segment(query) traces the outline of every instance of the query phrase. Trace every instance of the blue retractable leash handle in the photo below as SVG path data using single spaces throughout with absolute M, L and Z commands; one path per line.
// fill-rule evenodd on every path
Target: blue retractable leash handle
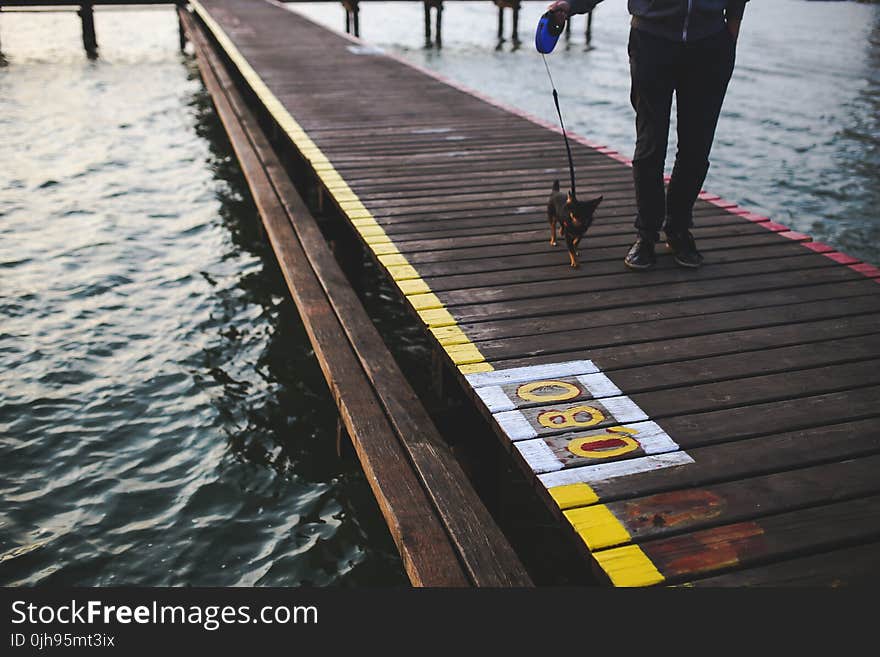
M 571 194 L 575 197 L 575 176 L 572 156 L 559 105 L 558 96 L 545 55 L 552 52 L 566 24 L 560 25 L 556 23 L 554 12 L 548 11 L 541 16 L 538 24 L 535 37 L 536 49 L 542 56 L 551 84 L 554 102 L 564 137 L 568 157 L 571 185 Z
M 535 40 L 536 48 L 540 54 L 547 54 L 551 53 L 564 29 L 565 25 L 558 25 L 555 20 L 554 12 L 548 11 L 543 14 L 539 20 Z

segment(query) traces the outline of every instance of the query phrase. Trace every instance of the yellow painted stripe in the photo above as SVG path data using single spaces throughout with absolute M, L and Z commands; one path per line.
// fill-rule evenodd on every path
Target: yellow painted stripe
M 366 232 L 360 231 L 365 242 L 372 247 L 378 245 L 392 244 L 392 240 L 387 235 L 381 227 L 377 225 L 375 232 Z M 398 250 L 394 247 L 396 252 Z
M 468 344 L 470 341 L 462 330 L 457 326 L 442 326 L 429 329 L 442 346 L 446 346 L 464 344 Z
M 607 575 L 615 586 L 624 587 L 649 586 L 661 583 L 666 580 L 638 545 L 632 544 L 625 546 L 597 552 L 593 555 L 598 564 Z
M 380 235 L 385 236 L 384 230 L 378 224 L 372 223 L 362 223 L 354 224 L 358 232 L 365 237 L 376 235 Z M 363 220 L 355 220 L 359 222 Z
M 357 229 L 382 264 L 386 267 L 429 328 L 446 327 L 457 327 L 457 322 L 396 246 L 328 159 L 258 75 L 220 26 L 198 0 L 191 0 L 192 5 L 257 96 L 308 161 L 338 205 Z M 460 328 L 455 345 L 455 352 L 449 354 L 464 373 L 492 371 L 492 367 Z
M 447 353 L 456 365 L 470 364 L 484 362 L 485 359 L 479 350 L 471 343 L 466 344 L 443 346 Z
M 432 293 L 426 293 L 424 294 L 417 294 L 407 297 L 408 300 L 417 311 L 432 309 L 436 309 L 445 308 L 437 296 Z
M 429 293 L 430 289 L 426 283 L 420 278 L 417 279 L 395 280 L 398 286 L 403 293 L 408 296 Z
M 591 551 L 620 545 L 631 542 L 631 536 L 626 529 L 605 505 L 593 505 L 563 511 L 564 515 L 587 546 Z
M 400 255 L 395 245 L 389 241 L 385 243 L 373 243 L 369 244 L 371 248 L 376 255 Z
M 459 371 L 463 374 L 469 374 L 487 372 L 495 370 L 490 363 L 483 361 L 485 362 L 471 364 L 467 364 L 459 366 Z
M 592 505 L 599 501 L 599 497 L 590 486 L 584 483 L 577 483 L 553 487 L 548 489 L 551 496 L 556 502 L 560 509 L 564 510 L 577 507 Z
M 387 269 L 394 280 L 399 281 L 415 279 L 421 279 L 417 272 L 412 266 L 407 264 L 408 265 L 392 265 L 387 267 Z
M 398 253 L 394 254 L 380 255 L 378 258 L 381 264 L 387 267 L 394 266 L 409 266 L 408 262 L 404 256 Z
M 448 311 L 444 308 L 436 308 L 427 310 L 419 311 L 418 314 L 426 325 L 432 328 L 442 326 L 452 326 L 456 325 L 456 321 Z

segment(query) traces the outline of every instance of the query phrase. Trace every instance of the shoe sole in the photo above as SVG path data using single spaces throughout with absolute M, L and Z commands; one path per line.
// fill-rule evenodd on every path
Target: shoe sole
M 624 261 L 625 266 L 635 271 L 644 271 L 650 269 L 654 267 L 656 263 L 651 263 L 647 265 L 642 266 L 634 265 L 626 261 Z
M 677 258 L 674 258 L 676 264 L 682 267 L 692 269 L 696 269 L 701 267 L 702 263 L 687 263 L 682 261 Z

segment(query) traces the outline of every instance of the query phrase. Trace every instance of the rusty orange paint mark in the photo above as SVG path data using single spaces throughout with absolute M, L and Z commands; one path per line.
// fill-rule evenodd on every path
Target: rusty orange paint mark
M 683 525 L 696 523 L 718 517 L 727 506 L 724 498 L 706 489 L 694 489 L 658 494 L 638 500 L 623 503 L 623 513 L 628 527 L 637 532 L 660 527 L 677 528 Z
M 668 578 L 675 576 L 701 574 L 739 565 L 743 556 L 756 557 L 765 552 L 762 527 L 755 522 L 745 522 L 706 530 L 694 533 L 646 543 L 643 548 L 650 558 L 658 567 L 661 573 Z

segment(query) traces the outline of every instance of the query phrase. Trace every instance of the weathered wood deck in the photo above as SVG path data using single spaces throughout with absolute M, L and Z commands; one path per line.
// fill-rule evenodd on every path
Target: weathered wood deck
M 563 147 L 555 128 L 498 105 L 379 52 L 364 43 L 332 33 L 266 0 L 200 0 L 192 5 L 250 91 L 309 164 L 328 197 L 342 211 L 443 352 L 447 364 L 550 507 L 603 577 L 614 585 L 694 584 L 703 585 L 856 583 L 880 574 L 880 285 L 880 270 L 708 193 L 697 202 L 695 235 L 708 262 L 698 271 L 680 270 L 666 254 L 652 273 L 626 272 L 621 259 L 632 240 L 633 192 L 627 158 L 579 138 L 573 146 L 581 197 L 602 193 L 606 197 L 581 248 L 581 270 L 569 271 L 563 246 L 550 247 L 544 208 L 552 180 L 568 176 Z

